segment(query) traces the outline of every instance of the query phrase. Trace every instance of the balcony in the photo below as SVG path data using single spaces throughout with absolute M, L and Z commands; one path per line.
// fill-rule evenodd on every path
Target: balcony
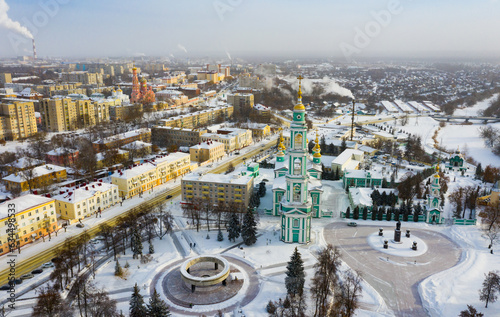
M 238 197 L 240 198 L 243 196 L 240 194 L 234 194 L 234 197 Z
M 235 188 L 234 191 L 238 191 L 240 192 L 243 191 L 239 188 Z
M 209 195 L 209 191 L 202 191 L 202 194 L 205 195 Z
M 209 186 L 202 186 L 202 189 L 209 189 Z
M 186 195 L 186 198 L 193 198 L 193 195 Z
M 218 198 L 218 201 L 225 201 L 225 199 L 223 198 Z
M 193 190 L 186 190 L 186 193 L 193 193 Z
M 239 199 L 235 199 L 234 202 L 236 203 L 240 203 L 243 201 Z
M 219 197 L 220 196 L 224 196 L 226 194 L 222 192 L 218 192 Z

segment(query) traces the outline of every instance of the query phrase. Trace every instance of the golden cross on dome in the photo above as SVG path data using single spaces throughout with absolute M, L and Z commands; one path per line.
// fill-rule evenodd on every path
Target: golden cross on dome
M 301 99 L 302 95 L 301 86 L 301 80 L 305 78 L 302 77 L 302 75 L 299 75 L 297 78 L 299 81 L 298 98 Z

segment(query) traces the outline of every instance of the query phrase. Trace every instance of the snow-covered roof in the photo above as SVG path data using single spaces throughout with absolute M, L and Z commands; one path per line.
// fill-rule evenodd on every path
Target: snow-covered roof
M 10 164 L 13 167 L 19 169 L 23 169 L 32 166 L 39 165 L 44 163 L 44 161 L 33 158 L 23 157 L 19 159 Z
M 351 149 L 347 149 L 341 153 L 338 157 L 334 159 L 332 163 L 339 164 L 337 165 L 342 165 L 346 163 L 348 160 L 352 159 L 353 155 L 361 156 L 365 153 L 361 152 L 363 151 Z
M 66 170 L 66 168 L 55 165 L 49 164 L 47 164 L 33 168 L 33 178 L 39 177 L 48 174 L 61 171 Z M 21 173 L 15 173 L 7 176 L 8 177 L 3 178 L 3 180 L 8 181 L 20 183 L 27 181 L 21 176 Z
M 10 205 L 15 205 L 15 213 L 17 214 L 25 210 L 30 209 L 35 207 L 55 200 L 52 198 L 48 198 L 31 194 L 29 194 L 5 202 L 0 204 L 0 219 L 4 219 L 9 217 L 9 213 Z
M 70 154 L 78 152 L 78 150 L 65 148 L 57 148 L 45 154 L 53 156 L 58 156 L 63 155 Z
M 105 144 L 113 141 L 125 139 L 147 133 L 149 133 L 152 131 L 148 128 L 143 128 L 135 130 L 134 130 L 119 134 L 108 137 L 97 141 L 93 143 L 96 143 Z
M 224 146 L 224 144 L 220 142 L 214 141 L 211 141 L 207 142 L 203 142 L 199 144 L 192 146 L 189 148 L 196 149 L 211 149 L 220 146 Z
M 135 150 L 150 147 L 153 145 L 150 143 L 139 141 L 135 141 L 120 147 L 127 150 Z
M 242 175 L 238 174 L 234 175 L 214 174 L 208 173 L 209 174 L 200 175 L 197 173 L 193 173 L 187 175 L 183 177 L 182 181 L 198 181 L 210 183 L 220 183 L 235 184 L 244 185 L 251 181 L 254 178 L 250 175 Z
M 53 197 L 55 200 L 62 201 L 70 203 L 76 203 L 85 200 L 94 196 L 99 192 L 105 192 L 111 189 L 119 187 L 116 185 L 100 182 L 94 182 L 79 188 L 74 187 L 66 190 L 66 192 L 60 194 Z
M 351 169 L 345 169 L 344 171 L 344 175 L 345 177 L 354 178 L 368 178 L 368 175 L 370 175 L 370 178 L 375 179 L 381 179 L 383 178 L 382 174 L 376 171 L 370 171 Z

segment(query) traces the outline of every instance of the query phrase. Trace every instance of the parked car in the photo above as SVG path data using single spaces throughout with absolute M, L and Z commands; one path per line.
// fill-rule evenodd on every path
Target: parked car
M 30 273 L 26 273 L 28 274 L 25 274 L 20 277 L 22 280 L 26 279 L 30 279 L 34 277 L 34 275 Z
M 9 290 L 11 289 L 9 288 L 11 288 L 9 284 L 6 284 L 2 286 L 1 285 L 0 290 L 4 291 Z
M 79 223 L 75 226 L 79 228 L 84 228 L 84 224 L 80 223 Z
M 42 266 L 42 268 L 47 268 L 54 267 L 54 264 L 51 262 L 46 262 L 48 263 L 44 263 Z
M 95 239 L 92 239 L 88 242 L 91 244 L 98 244 L 100 241 L 99 240 L 94 238 Z
M 350 222 L 346 225 L 353 227 L 357 227 L 357 223 L 355 222 Z
M 40 274 L 44 271 L 43 270 L 42 268 L 39 268 L 34 270 L 30 273 L 33 274 Z
M 174 196 L 170 195 L 167 195 L 166 198 L 166 200 L 170 199 Z

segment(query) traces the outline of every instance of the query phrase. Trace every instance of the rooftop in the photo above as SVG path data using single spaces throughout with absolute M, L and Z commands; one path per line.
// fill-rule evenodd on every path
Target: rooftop
M 47 164 L 33 168 L 33 178 L 39 177 L 48 174 L 55 172 L 60 172 L 58 171 L 66 170 L 66 168 L 50 164 Z M 20 183 L 26 181 L 25 178 L 21 176 L 21 173 L 16 173 L 6 176 L 8 177 L 3 178 L 3 180 L 8 181 Z
M 240 174 L 235 175 L 213 174 L 209 173 L 207 174 L 201 175 L 197 173 L 193 173 L 187 175 L 183 177 L 182 181 L 198 181 L 210 183 L 223 183 L 238 184 L 242 185 L 246 184 L 251 181 L 253 177 L 249 175 L 238 175 Z
M 9 205 L 14 204 L 15 206 L 15 212 L 16 214 L 28 209 L 30 209 L 43 204 L 50 202 L 55 200 L 52 198 L 48 198 L 31 194 L 29 194 L 5 202 L 0 204 L 0 219 L 6 219 L 9 215 Z
M 60 194 L 53 197 L 54 199 L 70 203 L 74 203 L 79 202 L 85 200 L 94 196 L 99 192 L 104 192 L 109 190 L 113 188 L 117 188 L 117 185 L 107 183 L 99 182 L 93 182 L 85 186 L 69 188 L 65 192 L 60 190 Z

